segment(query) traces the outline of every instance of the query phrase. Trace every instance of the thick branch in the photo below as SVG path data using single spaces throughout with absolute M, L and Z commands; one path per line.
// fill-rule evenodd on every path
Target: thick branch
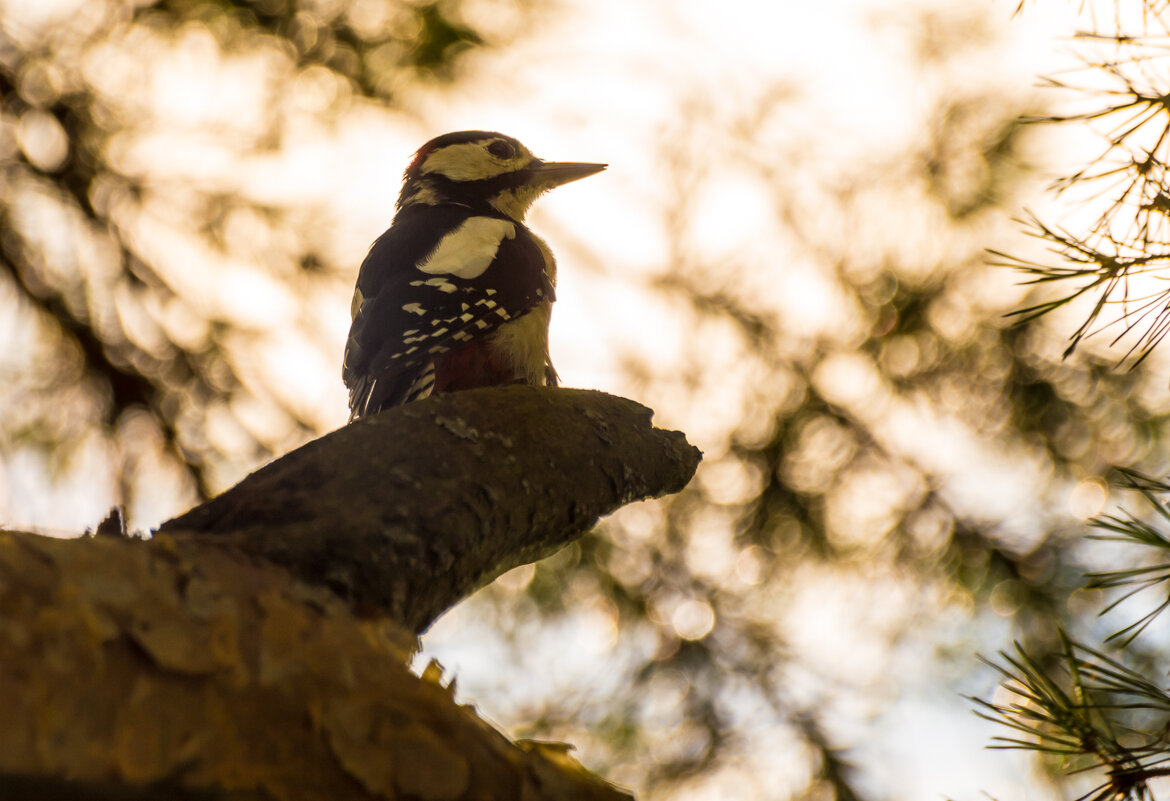
M 443 609 L 506 569 L 550 553 L 591 527 L 599 516 L 637 498 L 677 491 L 691 478 L 700 455 L 680 434 L 653 429 L 648 408 L 597 392 L 507 387 L 433 398 L 350 425 L 275 461 L 219 497 L 168 523 L 148 542 L 120 536 L 116 517 L 101 525 L 99 536 L 67 541 L 0 531 L 0 796 L 144 800 L 154 798 L 326 799 L 481 798 L 619 799 L 627 796 L 586 773 L 555 746 L 511 743 L 453 699 L 430 671 L 418 678 L 407 670 L 414 638 Z M 354 617 L 353 605 L 376 614 Z
M 447 394 L 396 408 L 337 430 L 271 463 L 220 496 L 164 524 L 159 530 L 180 539 L 191 537 L 219 539 L 286 568 L 305 581 L 329 587 L 363 611 L 387 614 L 413 631 L 422 632 L 444 610 L 506 570 L 550 554 L 593 527 L 598 518 L 632 501 L 678 491 L 691 479 L 701 455 L 680 433 L 652 428 L 650 410 L 631 401 L 593 391 L 510 386 Z
M 149 801 L 156 799 L 278 801 L 355 801 L 500 799 L 628 801 L 629 797 L 590 775 L 551 746 L 512 743 L 455 700 L 434 669 L 416 677 L 407 667 L 415 638 L 386 618 L 358 619 L 331 592 L 299 583 L 281 568 L 239 556 L 218 544 L 160 536 L 151 541 L 105 536 L 63 540 L 0 531 L 0 797 L 6 800 Z

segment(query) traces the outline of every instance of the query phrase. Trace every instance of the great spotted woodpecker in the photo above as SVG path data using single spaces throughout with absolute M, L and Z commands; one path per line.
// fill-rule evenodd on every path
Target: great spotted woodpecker
M 344 354 L 343 377 L 349 391 L 351 420 L 439 392 L 510 383 L 556 386 L 557 378 L 548 350 L 548 332 L 556 278 L 555 259 L 546 244 L 523 224 L 524 215 L 538 196 L 555 187 L 603 171 L 605 164 L 542 161 L 514 138 L 493 132 L 465 131 L 442 135 L 421 146 L 406 170 L 392 225 L 373 244 L 360 269 L 351 306 L 352 322 Z

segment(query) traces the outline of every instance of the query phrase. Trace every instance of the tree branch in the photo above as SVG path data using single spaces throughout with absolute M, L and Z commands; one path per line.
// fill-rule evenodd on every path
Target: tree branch
M 326 589 L 308 587 L 281 568 L 240 556 L 217 544 L 158 537 L 149 541 L 110 536 L 63 540 L 16 532 L 0 532 L 0 799 L 13 800 L 140 801 L 170 799 L 193 801 L 369 801 L 410 798 L 450 801 L 480 798 L 630 800 L 554 749 L 513 743 L 456 700 L 436 667 L 416 676 L 407 668 L 415 638 L 387 618 L 360 619 Z
M 594 391 L 510 386 L 441 395 L 384 412 L 330 433 L 265 466 L 223 494 L 162 525 L 159 531 L 179 539 L 221 540 L 284 567 L 303 580 L 332 589 L 363 612 L 386 614 L 416 633 L 424 630 L 446 609 L 510 568 L 546 557 L 593 527 L 598 518 L 632 501 L 678 491 L 690 480 L 702 455 L 680 433 L 656 429 L 649 423 L 653 411 L 631 401 Z
M 519 798 L 618 801 L 629 797 L 586 771 L 556 745 L 511 742 L 454 699 L 434 664 L 418 677 L 407 669 L 419 632 L 446 608 L 503 571 L 550 553 L 592 527 L 598 517 L 636 499 L 679 490 L 692 477 L 701 455 L 679 433 L 653 429 L 648 408 L 604 393 L 514 386 L 464 392 L 416 402 L 337 430 L 271 463 L 220 496 L 167 523 L 149 541 L 126 537 L 117 516 L 104 521 L 97 536 L 64 540 L 0 531 L 0 797 L 17 799 L 58 798 L 134 801 L 158 798 L 324 800 Z

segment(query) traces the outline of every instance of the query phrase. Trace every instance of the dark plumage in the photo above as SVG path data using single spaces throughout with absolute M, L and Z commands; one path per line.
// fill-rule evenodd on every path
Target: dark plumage
M 389 229 L 376 240 L 361 267 L 351 310 L 353 318 L 345 354 L 343 377 L 350 391 L 351 420 L 440 391 L 515 382 L 556 385 L 556 374 L 548 354 L 547 329 L 555 294 L 555 262 L 546 245 L 522 223 L 525 211 L 543 191 L 604 169 L 605 165 L 540 161 L 515 139 L 491 132 L 470 131 L 441 135 L 420 148 L 405 173 L 397 213 Z

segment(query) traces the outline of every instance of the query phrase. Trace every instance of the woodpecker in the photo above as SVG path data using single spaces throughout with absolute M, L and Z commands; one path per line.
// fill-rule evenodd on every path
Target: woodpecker
M 548 346 L 548 328 L 555 295 L 556 263 L 546 243 L 522 223 L 536 197 L 555 187 L 605 170 L 606 164 L 542 161 L 513 137 L 483 130 L 446 133 L 422 145 L 407 168 L 391 226 L 374 242 L 361 266 L 351 306 L 351 327 L 345 349 L 343 368 L 352 420 L 440 392 L 512 383 L 557 386 Z

